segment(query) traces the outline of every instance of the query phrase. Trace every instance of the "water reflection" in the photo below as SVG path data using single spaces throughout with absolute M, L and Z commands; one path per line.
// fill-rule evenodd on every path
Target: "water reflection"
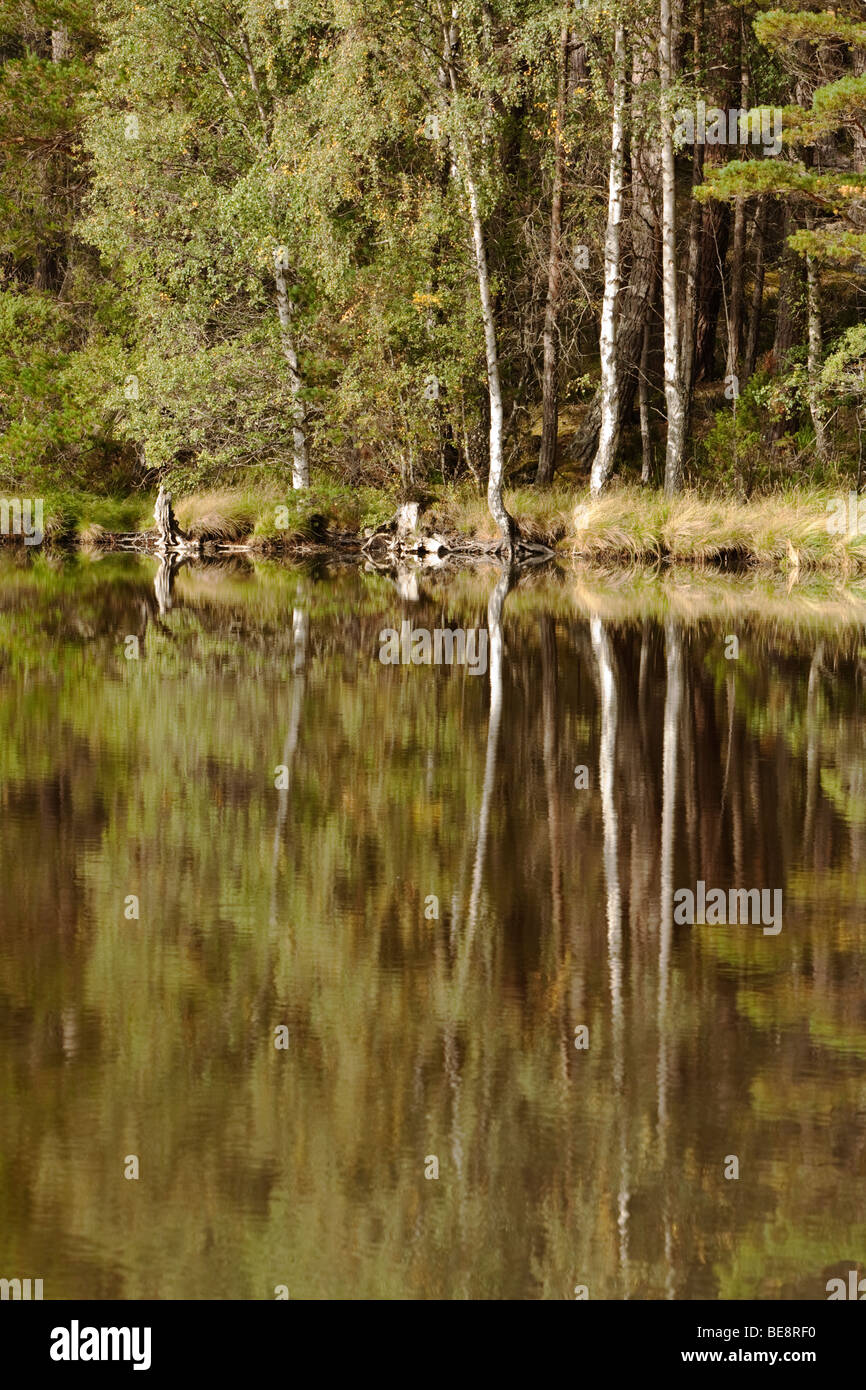
M 270 1297 L 281 1282 L 297 1297 L 569 1297 L 583 1283 L 593 1298 L 824 1297 L 827 1277 L 866 1250 L 866 1025 L 864 615 L 858 595 L 788 595 L 748 586 L 549 573 L 413 571 L 409 577 L 325 565 L 299 570 L 264 564 L 164 567 L 130 556 L 55 564 L 9 557 L 0 573 L 0 738 L 4 885 L 0 942 L 0 1107 L 5 1162 L 0 1200 L 0 1272 L 44 1278 L 47 1297 Z M 488 681 L 455 666 L 382 666 L 377 635 L 410 615 L 415 626 L 488 627 Z M 697 882 L 785 890 L 784 930 L 676 926 L 673 890 Z M 140 1181 L 122 1177 L 128 1153 L 140 1156 Z M 126 895 L 140 896 L 140 920 L 124 918 Z M 729 1154 L 740 1156 L 740 1180 L 724 1179 Z M 289 1028 L 289 1049 L 273 1048 L 275 1026 Z M 124 655 L 127 635 L 140 636 L 138 661 Z M 739 634 L 739 660 L 724 655 L 729 633 Z M 439 1158 L 439 1180 L 424 1178 L 427 1156 Z M 574 1047 L 576 1026 L 589 1028 L 589 1049 Z M 590 769 L 589 787 L 575 786 L 575 765 Z

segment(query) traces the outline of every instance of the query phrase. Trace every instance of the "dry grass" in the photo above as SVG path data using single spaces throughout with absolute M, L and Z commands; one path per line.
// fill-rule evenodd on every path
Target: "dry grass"
M 777 570 L 833 569 L 848 573 L 862 568 L 866 562 L 866 537 L 830 534 L 827 523 L 829 494 L 809 489 L 793 490 L 743 502 L 687 492 L 671 500 L 658 491 L 617 485 L 597 499 L 559 484 L 551 491 L 528 487 L 506 493 L 506 503 L 526 540 L 543 542 L 576 559 L 625 565 L 665 562 L 704 566 L 735 562 L 771 567 Z M 484 498 L 463 488 L 445 490 L 426 515 L 428 525 L 449 532 L 493 541 L 497 534 Z
M 743 502 L 690 492 L 669 500 L 660 492 L 619 484 L 594 501 L 562 480 L 553 489 L 520 488 L 506 492 L 506 503 L 525 539 L 543 543 L 576 560 L 620 567 L 659 563 L 709 568 L 734 563 L 771 569 L 791 576 L 810 571 L 849 575 L 866 569 L 866 536 L 832 534 L 828 528 L 830 493 L 804 487 Z M 397 502 L 391 493 L 317 487 L 307 495 L 287 493 L 276 484 L 250 489 L 225 488 L 175 499 L 178 522 L 191 536 L 231 543 L 253 540 L 259 544 L 303 538 L 307 533 L 311 509 L 331 532 L 359 532 L 366 521 L 378 522 L 392 515 Z M 494 541 L 498 535 L 483 495 L 466 485 L 439 489 L 423 511 L 423 530 L 484 541 Z M 89 502 L 79 529 L 83 543 L 97 546 L 102 533 L 135 525 L 131 503 L 105 503 L 101 510 Z M 136 499 L 137 508 L 151 525 L 152 501 Z M 276 509 L 288 505 L 291 522 L 276 524 Z M 46 534 L 58 523 L 46 507 Z
M 107 529 L 97 522 L 90 522 L 81 526 L 78 532 L 78 541 L 82 548 L 86 550 L 97 548 L 104 539 L 110 534 Z
M 690 492 L 669 500 L 659 493 L 619 487 L 597 499 L 582 498 L 574 508 L 571 531 L 563 548 L 576 557 L 634 563 L 663 559 L 676 563 L 707 565 L 733 559 L 790 570 L 831 567 L 846 571 L 861 568 L 866 558 L 866 537 L 830 534 L 826 494 L 806 491 L 764 497 L 745 502 L 706 498 Z
M 175 514 L 182 529 L 196 539 L 205 538 L 225 543 L 235 543 L 249 536 L 253 530 L 258 516 L 269 504 L 269 497 L 264 490 L 254 495 L 240 490 L 225 489 L 204 493 L 196 493 L 175 502 Z M 274 490 L 274 499 L 280 500 Z

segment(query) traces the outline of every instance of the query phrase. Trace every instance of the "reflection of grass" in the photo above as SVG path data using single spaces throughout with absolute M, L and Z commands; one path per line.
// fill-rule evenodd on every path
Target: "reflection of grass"
M 813 576 L 787 593 L 785 584 L 764 574 L 724 575 L 678 571 L 663 572 L 637 567 L 619 573 L 608 569 L 578 570 L 572 587 L 578 608 L 586 614 L 622 622 L 671 616 L 680 622 L 690 624 L 709 619 L 740 621 L 751 618 L 782 625 L 788 630 L 831 634 L 843 628 L 860 626 L 866 618 L 866 593 L 859 586 L 830 581 L 827 576 Z

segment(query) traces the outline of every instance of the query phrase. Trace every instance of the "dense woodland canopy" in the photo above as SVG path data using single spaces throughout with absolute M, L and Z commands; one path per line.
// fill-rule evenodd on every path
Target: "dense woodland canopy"
M 775 9 L 750 0 L 459 0 L 148 0 L 4 0 L 0 13 L 0 490 L 24 494 L 58 485 L 114 494 L 164 478 L 183 489 L 257 480 L 411 489 L 474 478 L 507 538 L 501 485 L 564 478 L 600 491 L 615 472 L 675 490 L 702 481 L 742 493 L 791 480 L 823 481 L 842 472 L 859 487 L 866 345 L 866 8 L 854 0 L 820 11 L 792 0 Z M 713 112 L 750 111 L 720 142 Z

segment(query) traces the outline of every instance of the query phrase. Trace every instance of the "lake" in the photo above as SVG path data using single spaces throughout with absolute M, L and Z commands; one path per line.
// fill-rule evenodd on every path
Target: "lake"
M 510 577 L 493 566 L 391 573 L 329 560 L 298 566 L 240 558 L 167 572 L 147 557 L 31 554 L 0 553 L 0 731 L 3 890 L 0 935 L 0 1275 L 43 1278 L 45 1298 L 575 1299 L 826 1298 L 826 1281 L 866 1256 L 866 591 L 830 584 L 785 586 L 756 578 L 538 567 Z M 720 923 L 704 907 L 714 889 L 727 905 L 781 904 L 779 913 Z

